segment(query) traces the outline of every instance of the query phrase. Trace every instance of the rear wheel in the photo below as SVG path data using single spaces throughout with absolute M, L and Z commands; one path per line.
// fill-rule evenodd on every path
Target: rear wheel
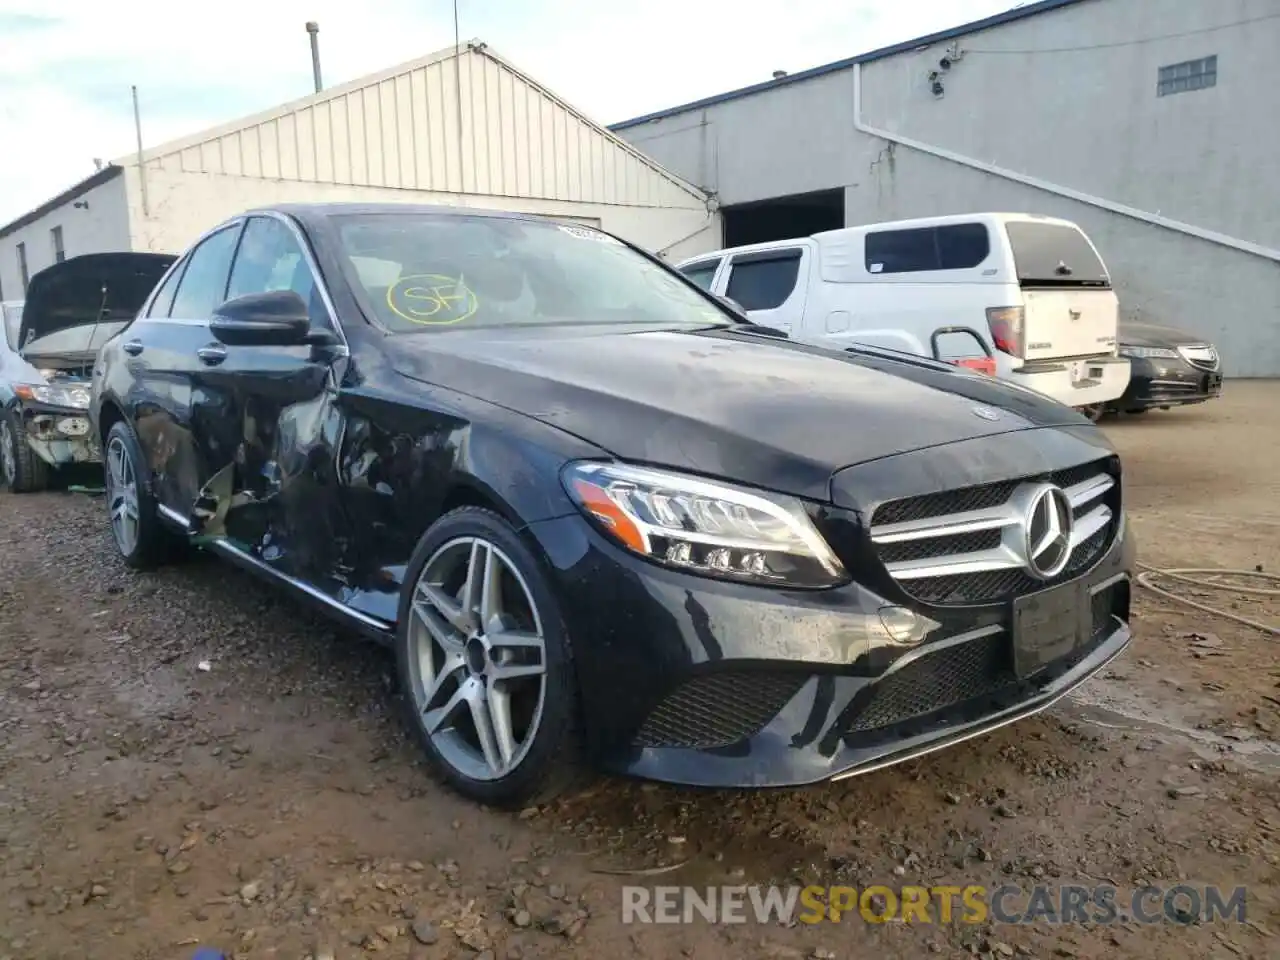
M 424 535 L 408 568 L 400 608 L 397 657 L 410 727 L 440 778 L 471 800 L 502 807 L 520 807 L 550 799 L 574 782 L 579 771 L 578 699 L 569 640 L 554 597 L 535 558 L 508 523 L 492 511 L 466 506 L 441 517 Z
M 1090 420 L 1096 423 L 1101 420 L 1106 410 L 1106 405 L 1102 403 L 1077 407 L 1076 409 Z
M 150 569 L 168 558 L 176 542 L 175 536 L 165 529 L 157 513 L 157 502 L 145 480 L 146 474 L 141 449 L 135 434 L 128 422 L 121 420 L 113 425 L 107 435 L 104 453 L 104 474 L 111 532 L 118 551 L 128 566 L 137 569 Z
M 49 476 L 49 465 L 37 456 L 30 446 L 20 413 L 10 408 L 0 415 L 0 482 L 10 491 L 16 493 L 36 492 L 47 488 Z

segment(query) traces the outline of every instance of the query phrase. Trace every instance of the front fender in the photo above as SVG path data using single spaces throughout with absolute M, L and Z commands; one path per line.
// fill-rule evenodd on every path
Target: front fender
M 443 388 L 423 386 L 420 406 L 401 392 L 344 391 L 337 400 L 340 425 L 335 457 L 338 505 L 355 546 L 352 565 L 384 571 L 394 579 L 404 570 L 420 538 L 434 521 L 458 505 L 483 505 L 499 513 L 518 530 L 536 522 L 578 512 L 560 485 L 559 470 L 568 459 L 605 456 L 600 448 L 522 414 Z

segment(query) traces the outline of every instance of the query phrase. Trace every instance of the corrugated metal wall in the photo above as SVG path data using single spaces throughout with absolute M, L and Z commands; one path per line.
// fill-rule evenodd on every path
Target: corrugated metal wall
M 704 207 L 704 199 L 630 146 L 626 146 L 480 45 L 466 47 L 458 57 L 451 50 L 383 74 L 300 101 L 231 129 L 212 131 L 202 140 L 162 148 L 148 157 L 147 167 L 171 171 L 415 190 L 640 206 Z

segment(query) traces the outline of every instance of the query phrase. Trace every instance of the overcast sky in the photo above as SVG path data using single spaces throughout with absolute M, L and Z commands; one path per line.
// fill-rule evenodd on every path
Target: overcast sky
M 453 0 L 217 0 L 210 4 L 152 0 L 0 0 L 0 225 L 7 222 L 93 172 L 93 158 L 115 159 L 135 149 L 129 85 L 139 86 L 145 144 L 151 146 L 312 92 L 306 20 L 318 20 L 325 85 L 334 85 L 454 44 Z M 588 115 L 606 124 L 764 80 L 777 68 L 793 72 L 976 19 L 1015 5 L 1014 0 L 644 0 L 459 0 L 460 36 L 480 39 Z

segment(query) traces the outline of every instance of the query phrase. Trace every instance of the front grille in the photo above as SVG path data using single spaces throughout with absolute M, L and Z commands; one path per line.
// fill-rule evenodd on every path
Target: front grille
M 879 507 L 874 514 L 874 523 L 879 524 L 892 524 L 937 517 L 997 506 L 1007 501 L 1018 484 L 1012 481 L 967 488 L 887 502 Z
M 688 680 L 660 702 L 644 722 L 635 739 L 636 745 L 644 747 L 679 747 L 704 749 L 729 746 L 756 734 L 793 698 L 808 679 L 807 674 L 767 672 L 721 672 Z
M 1209 371 L 1216 371 L 1220 362 L 1217 351 L 1213 346 L 1206 344 L 1197 344 L 1193 345 L 1182 345 L 1177 348 L 1179 354 L 1189 363 L 1201 369 Z
M 871 532 L 880 559 L 904 591 L 915 599 L 937 605 L 979 604 L 1001 601 L 1080 576 L 1101 559 L 1113 539 L 1120 514 L 1119 482 L 1108 461 L 1097 461 L 1050 473 L 893 501 L 880 505 L 873 514 Z M 1024 525 L 1028 506 L 1038 488 L 1046 482 L 1063 489 L 1071 502 L 1074 533 L 1070 558 L 1061 572 L 1048 579 L 1035 575 L 1027 565 Z

